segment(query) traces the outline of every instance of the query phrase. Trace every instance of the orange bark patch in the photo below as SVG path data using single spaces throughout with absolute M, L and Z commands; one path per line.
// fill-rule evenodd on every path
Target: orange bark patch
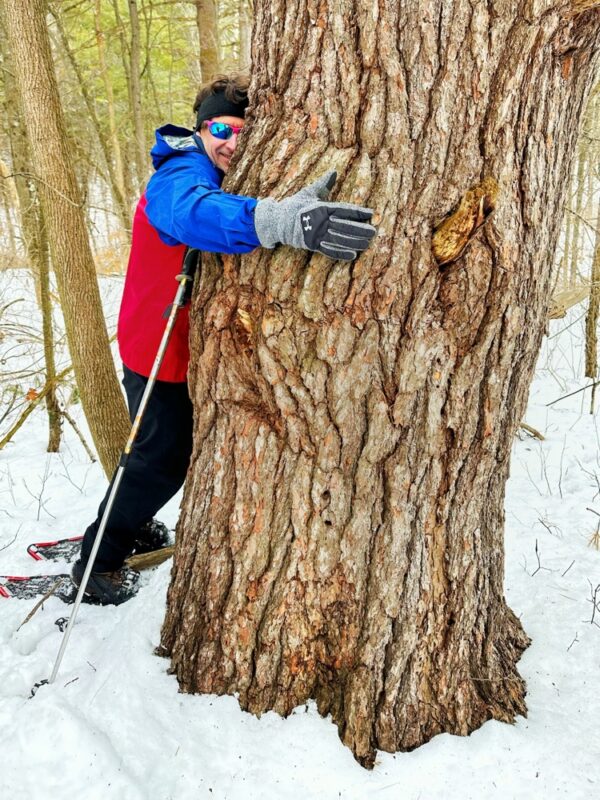
M 304 664 L 303 660 L 298 654 L 294 653 L 290 660 L 289 668 L 292 675 L 297 675 L 301 670 Z
M 486 438 L 492 435 L 493 430 L 492 417 L 490 403 L 489 398 L 486 398 L 484 405 L 484 424 L 483 437 Z
M 573 58 L 572 54 L 567 54 L 562 60 L 561 71 L 563 79 L 566 80 L 570 77 L 572 70 L 573 62 Z
M 258 589 L 259 585 L 257 580 L 252 580 L 249 584 L 247 588 L 246 593 L 247 598 L 250 602 L 254 602 L 258 596 Z
M 479 81 L 477 71 L 472 76 L 471 84 L 472 90 L 472 96 L 476 104 L 480 100 L 482 96 L 482 92 L 480 90 L 479 85 Z
M 238 630 L 238 640 L 241 645 L 245 647 L 249 644 L 250 638 L 250 632 L 247 625 L 246 621 L 241 621 Z
M 256 534 L 262 531 L 264 526 L 264 501 L 261 501 L 258 506 L 256 510 L 255 519 L 252 531 L 253 534 Z

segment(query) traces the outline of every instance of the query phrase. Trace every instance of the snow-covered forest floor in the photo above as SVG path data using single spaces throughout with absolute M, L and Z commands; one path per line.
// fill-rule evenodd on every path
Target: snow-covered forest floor
M 553 321 L 541 352 L 525 421 L 545 435 L 543 443 L 526 435 L 515 441 L 506 502 L 506 595 L 533 641 L 519 665 L 528 687 L 528 715 L 512 726 L 491 721 L 465 739 L 443 734 L 411 753 L 379 754 L 374 770 L 364 771 L 341 744 L 332 721 L 320 717 L 313 704 L 298 709 L 285 721 L 272 712 L 258 719 L 241 711 L 235 698 L 179 695 L 176 679 L 167 674 L 168 662 L 154 655 L 164 611 L 170 563 L 143 574 L 139 595 L 121 607 L 82 606 L 57 681 L 30 698 L 31 686 L 50 674 L 62 637 L 55 620 L 69 615 L 69 608 L 53 597 L 23 625 L 36 601 L 0 599 L 0 784 L 3 796 L 64 800 L 205 800 L 328 798 L 401 798 L 407 800 L 514 798 L 600 798 L 600 551 L 589 544 L 600 515 L 600 435 L 597 415 L 589 415 L 589 390 L 552 404 L 548 403 L 583 386 L 583 308 L 577 307 L 567 319 Z M 99 464 L 91 464 L 72 428 L 66 425 L 60 454 L 46 454 L 46 413 L 40 406 L 0 453 L 0 575 L 66 571 L 66 564 L 33 561 L 25 552 L 27 543 L 80 534 L 93 517 L 106 485 Z M 0 390 L 12 382 L 6 375 L 40 358 L 39 323 L 31 283 L 24 271 L 0 272 L 0 308 L 20 297 L 0 318 Z M 101 279 L 109 326 L 114 328 L 121 278 Z M 177 497 L 160 516 L 174 528 L 178 509 Z M 79 403 L 69 408 L 89 441 Z M 41 388 L 41 377 L 31 376 L 31 387 Z

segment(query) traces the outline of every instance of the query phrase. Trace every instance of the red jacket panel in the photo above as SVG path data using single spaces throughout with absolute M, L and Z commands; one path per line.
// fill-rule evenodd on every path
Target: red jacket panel
M 171 306 L 178 288 L 175 278 L 180 273 L 186 249 L 185 244 L 169 245 L 165 244 L 146 216 L 146 194 L 139 201 L 134 217 L 131 249 L 119 315 L 117 333 L 120 354 L 123 362 L 132 371 L 147 377 L 151 371 L 167 321 L 165 312 Z M 189 306 L 184 306 L 179 312 L 158 376 L 159 380 L 170 382 L 186 382 L 189 357 Z

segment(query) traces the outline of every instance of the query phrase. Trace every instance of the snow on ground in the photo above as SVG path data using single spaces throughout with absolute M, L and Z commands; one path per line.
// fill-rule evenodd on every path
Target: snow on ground
M 568 319 L 553 322 L 541 354 L 525 420 L 545 435 L 543 443 L 528 437 L 515 441 L 506 506 L 506 594 L 533 641 L 519 664 L 527 683 L 529 715 L 512 726 L 490 721 L 466 739 L 442 734 L 412 753 L 380 754 L 373 772 L 364 771 L 341 744 L 332 721 L 320 717 L 311 703 L 284 721 L 272 712 L 258 719 L 240 710 L 235 698 L 179 695 L 175 678 L 167 674 L 167 661 L 152 654 L 158 642 L 169 576 L 169 563 L 143 576 L 139 595 L 121 607 L 82 606 L 57 681 L 30 698 L 32 685 L 50 674 L 62 637 L 55 621 L 70 611 L 53 597 L 26 624 L 22 624 L 35 602 L 0 599 L 0 786 L 5 796 L 18 795 L 28 800 L 117 798 L 121 800 L 223 800 L 321 798 L 400 798 L 407 800 L 514 798 L 600 798 L 600 749 L 597 736 L 600 713 L 600 627 L 592 623 L 592 589 L 600 584 L 600 552 L 587 544 L 600 519 L 588 508 L 600 512 L 600 455 L 598 419 L 588 413 L 588 390 L 550 406 L 548 402 L 583 386 L 581 308 Z M 72 430 L 67 426 L 61 454 L 45 453 L 46 422 L 42 409 L 35 412 L 0 455 L 0 574 L 42 573 L 48 564 L 31 560 L 24 551 L 28 542 L 80 533 L 92 518 L 106 485 L 98 464 L 91 464 Z M 0 274 L 0 307 L 13 296 L 30 298 L 7 311 L 37 325 L 30 286 L 23 273 Z M 31 346 L 15 345 L 14 337 L 0 343 L 0 369 L 31 357 Z M 120 280 L 102 279 L 109 320 L 114 325 Z M 161 518 L 174 527 L 178 506 L 176 497 L 163 512 Z M 82 428 L 86 430 L 79 406 L 72 407 Z

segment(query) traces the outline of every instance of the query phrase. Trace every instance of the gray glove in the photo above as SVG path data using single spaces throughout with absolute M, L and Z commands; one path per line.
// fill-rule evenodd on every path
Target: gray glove
M 279 201 L 269 198 L 258 201 L 255 210 L 255 227 L 258 239 L 263 247 L 272 248 L 278 243 L 321 253 L 334 260 L 353 260 L 368 247 L 377 230 L 369 223 L 374 211 L 354 204 L 328 202 L 327 199 L 337 177 L 336 171 L 330 171 L 313 183 L 291 196 Z

